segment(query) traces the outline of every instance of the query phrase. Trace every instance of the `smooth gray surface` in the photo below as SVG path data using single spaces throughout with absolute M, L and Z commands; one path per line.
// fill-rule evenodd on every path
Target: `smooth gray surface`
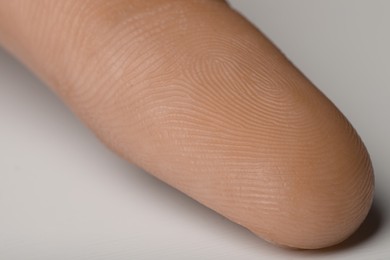
M 389 223 L 390 205 L 389 177 L 390 133 L 389 113 L 390 109 L 390 40 L 389 23 L 390 1 L 362 1 L 350 0 L 312 1 L 308 0 L 282 1 L 240 1 L 229 1 L 260 27 L 283 51 L 347 116 L 361 135 L 369 150 L 375 167 L 377 185 L 375 206 L 366 223 L 352 239 L 336 249 L 321 251 L 289 251 L 269 245 L 242 228 L 230 222 L 119 158 L 104 147 L 67 109 L 45 86 L 5 52 L 0 50 L 0 260 L 109 259 L 357 259 L 390 259 L 390 227 Z

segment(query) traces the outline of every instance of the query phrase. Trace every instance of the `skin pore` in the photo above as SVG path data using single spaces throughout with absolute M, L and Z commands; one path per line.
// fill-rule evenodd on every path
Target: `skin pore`
M 367 215 L 373 199 L 374 179 L 371 161 L 363 143 L 349 122 L 329 100 L 285 58 L 283 54 L 257 29 L 223 1 L 215 0 L 65 0 L 54 1 L 46 0 L 0 0 L 0 44 L 17 57 L 41 78 L 94 132 L 106 145 L 128 160 L 210 208 L 250 230 L 265 240 L 284 246 L 311 249 L 331 246 L 348 238 L 359 226 Z

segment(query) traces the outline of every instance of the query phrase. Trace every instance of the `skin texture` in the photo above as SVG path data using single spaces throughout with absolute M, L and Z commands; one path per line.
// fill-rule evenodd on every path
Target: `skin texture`
M 94 132 L 108 146 L 126 159 L 233 221 L 247 228 L 264 239 L 283 246 L 310 249 L 326 247 L 342 242 L 355 231 L 367 215 L 373 198 L 374 182 L 373 172 L 369 156 L 361 140 L 347 120 L 329 100 L 289 62 L 273 44 L 246 20 L 227 6 L 226 2 L 214 0 L 147 0 L 92 0 L 76 1 L 24 0 L 16 1 L 0 0 L 0 42 L 45 81 Z

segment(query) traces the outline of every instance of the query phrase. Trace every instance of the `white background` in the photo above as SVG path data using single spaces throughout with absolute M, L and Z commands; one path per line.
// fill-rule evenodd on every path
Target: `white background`
M 389 168 L 390 164 L 390 124 L 389 120 L 390 104 L 390 1 L 329 0 L 325 1 L 298 0 L 290 1 L 275 0 L 247 1 L 231 0 L 232 4 L 265 32 L 288 57 L 339 107 L 354 125 L 367 145 L 375 167 L 377 186 L 375 204 L 365 224 L 351 239 L 336 248 L 319 251 L 295 251 L 278 248 L 267 243 L 133 166 L 120 159 L 101 144 L 42 83 L 5 52 L 0 50 L 0 260 L 125 259 L 377 259 L 390 259 L 390 188 Z

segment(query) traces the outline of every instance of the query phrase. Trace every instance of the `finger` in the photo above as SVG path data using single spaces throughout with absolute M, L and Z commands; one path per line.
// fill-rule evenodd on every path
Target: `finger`
M 116 0 L 62 1 L 2 1 L 0 7 L 0 38 L 4 46 L 16 55 L 35 71 L 106 144 L 122 156 L 195 199 L 267 240 L 281 245 L 302 248 L 321 248 L 341 242 L 354 232 L 366 216 L 371 204 L 373 195 L 373 175 L 371 163 L 365 147 L 353 128 L 332 103 L 301 74 L 260 32 L 223 2 L 208 0 L 167 1 Z

